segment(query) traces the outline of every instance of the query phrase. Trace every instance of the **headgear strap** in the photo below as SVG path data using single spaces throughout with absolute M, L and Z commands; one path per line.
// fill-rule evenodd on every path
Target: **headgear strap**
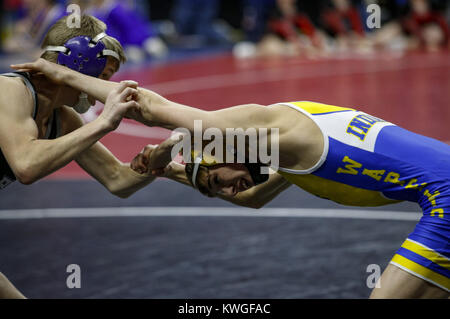
M 199 157 L 196 157 L 194 161 L 194 165 L 192 177 L 192 183 L 195 189 L 197 187 L 196 184 L 196 180 L 200 164 L 201 164 L 202 160 L 202 158 L 198 156 Z
M 62 46 L 48 46 L 43 49 L 47 51 L 59 52 L 58 57 L 58 64 L 64 65 L 74 70 L 87 75 L 98 77 L 103 70 L 106 64 L 106 56 L 112 56 L 120 62 L 120 56 L 115 52 L 105 48 L 105 44 L 101 40 L 107 35 L 103 32 L 97 35 L 92 39 L 87 36 L 79 36 L 71 38 Z

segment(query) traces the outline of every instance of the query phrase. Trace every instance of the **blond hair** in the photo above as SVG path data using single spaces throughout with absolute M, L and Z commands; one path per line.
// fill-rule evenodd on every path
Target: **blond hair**
M 50 46 L 61 46 L 73 37 L 82 36 L 86 36 L 93 38 L 100 33 L 106 32 L 107 28 L 104 22 L 92 16 L 86 15 L 82 15 L 79 28 L 72 28 L 68 27 L 67 20 L 68 16 L 63 17 L 54 23 L 47 33 L 41 46 L 43 48 Z M 107 36 L 101 39 L 107 49 L 115 52 L 120 56 L 120 61 L 117 65 L 117 71 L 121 63 L 125 63 L 126 59 L 125 54 L 122 46 L 117 39 L 110 36 Z M 57 63 L 58 52 L 46 51 L 40 57 L 54 63 Z

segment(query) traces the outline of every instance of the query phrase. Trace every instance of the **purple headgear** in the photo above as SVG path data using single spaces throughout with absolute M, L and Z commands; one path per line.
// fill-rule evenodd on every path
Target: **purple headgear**
M 58 64 L 67 66 L 71 69 L 90 76 L 98 77 L 102 72 L 105 67 L 107 59 L 107 56 L 112 56 L 120 61 L 119 55 L 115 52 L 111 50 L 105 49 L 105 44 L 100 40 L 107 35 L 105 33 L 101 33 L 92 39 L 87 36 L 78 36 L 70 39 L 62 46 L 48 46 L 44 49 L 47 51 L 54 51 L 59 52 L 57 60 Z

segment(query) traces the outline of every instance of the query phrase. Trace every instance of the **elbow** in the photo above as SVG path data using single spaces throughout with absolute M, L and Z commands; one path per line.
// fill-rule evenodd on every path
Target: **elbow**
M 130 197 L 133 193 L 132 192 L 110 191 L 113 195 L 122 199 L 126 199 Z
M 263 207 L 264 205 L 264 203 L 254 202 L 250 203 L 246 206 L 253 209 L 259 209 Z
M 113 186 L 108 186 L 106 187 L 111 194 L 122 199 L 125 199 L 130 197 L 134 192 L 132 191 L 128 191 L 122 188 L 117 187 Z
M 251 199 L 242 203 L 241 206 L 248 207 L 246 208 L 258 209 L 262 208 L 265 204 L 264 202 L 259 201 L 252 199 Z
M 16 177 L 19 182 L 24 185 L 30 185 L 37 181 L 38 180 L 32 177 L 33 176 L 21 175 L 16 176 Z
M 129 191 L 124 183 L 124 179 L 123 168 L 126 167 L 122 164 L 120 165 L 116 165 L 109 167 L 109 174 L 103 179 L 99 180 L 104 187 L 113 195 L 120 198 L 124 199 L 130 197 L 133 192 Z
M 132 187 L 125 187 L 119 183 L 111 183 L 113 184 L 105 185 L 109 192 L 113 195 L 122 199 L 127 199 L 137 191 L 137 189 Z
M 222 198 L 235 204 L 236 205 L 248 208 L 256 209 L 260 209 L 268 202 L 263 200 L 259 200 L 258 196 L 256 196 L 252 193 L 248 193 L 244 192 L 233 198 L 227 197 L 222 197 Z
M 39 178 L 37 174 L 35 173 L 36 171 L 31 166 L 27 165 L 21 165 L 21 166 L 17 168 L 14 172 L 15 175 L 17 180 L 22 184 L 26 185 L 30 185 L 37 181 Z

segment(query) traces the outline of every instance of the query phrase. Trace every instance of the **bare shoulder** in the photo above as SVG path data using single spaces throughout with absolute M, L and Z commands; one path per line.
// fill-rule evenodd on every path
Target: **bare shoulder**
M 309 134 L 311 129 L 316 126 L 312 120 L 307 116 L 301 112 L 286 105 L 281 103 L 270 105 L 266 108 L 271 111 L 271 115 L 277 123 L 279 125 L 289 128 L 289 131 L 296 130 L 300 127 L 303 132 Z
M 34 105 L 32 94 L 27 88 L 20 78 L 8 78 L 0 75 L 0 89 L 2 93 L 0 96 L 0 146 L 5 155 L 13 156 L 15 150 L 21 145 L 32 139 L 37 138 L 39 132 L 33 117 Z
M 273 122 L 278 120 L 281 116 L 279 109 L 275 108 L 274 105 L 249 104 L 245 104 L 247 105 L 242 105 L 246 108 L 252 113 L 253 113 L 257 116 L 259 116 L 267 121 Z
M 0 97 L 1 98 L 6 95 L 13 95 L 29 93 L 29 91 L 20 77 L 14 77 L 0 76 L 0 87 L 2 90 L 2 94 Z M 30 94 L 26 94 L 30 96 L 32 95 Z
M 2 93 L 0 96 L 0 111 L 2 114 L 4 116 L 8 114 L 20 116 L 31 116 L 33 111 L 34 104 L 32 95 L 23 82 L 20 78 L 15 78 L 0 76 L 0 89 Z
M 302 170 L 310 168 L 319 160 L 323 153 L 324 145 L 324 137 L 322 132 L 318 125 L 311 118 L 299 111 L 283 104 L 275 104 L 269 107 L 279 114 L 277 117 L 278 120 L 277 125 L 280 129 L 280 163 L 283 167 Z

